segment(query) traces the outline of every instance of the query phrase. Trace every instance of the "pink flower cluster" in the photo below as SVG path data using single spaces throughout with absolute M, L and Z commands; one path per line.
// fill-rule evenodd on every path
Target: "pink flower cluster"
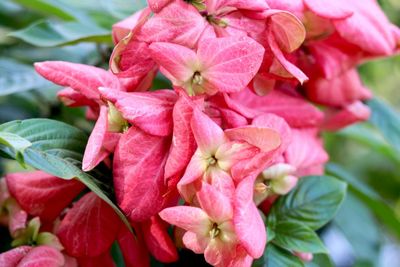
M 113 241 L 118 240 L 128 266 L 149 266 L 148 251 L 160 262 L 177 261 L 176 247 L 183 247 L 204 255 L 206 261 L 214 266 L 246 267 L 263 254 L 267 239 L 265 227 L 258 206 L 267 215 L 271 205 L 278 196 L 286 194 L 294 187 L 301 176 L 322 174 L 328 156 L 319 137 L 321 130 L 336 130 L 368 118 L 370 109 L 361 102 L 372 96 L 362 84 L 356 70 L 357 65 L 369 59 L 394 54 L 400 47 L 400 31 L 389 22 L 374 0 L 333 1 L 307 0 L 148 0 L 149 6 L 113 26 L 114 47 L 108 71 L 91 66 L 65 62 L 43 62 L 35 64 L 35 68 L 43 77 L 65 88 L 59 92 L 59 98 L 70 107 L 87 106 L 87 119 L 97 120 L 88 142 L 83 160 L 83 171 L 90 171 L 103 162 L 112 169 L 116 201 L 135 229 L 136 239 L 132 237 L 109 207 L 92 193 L 87 193 L 68 210 L 63 210 L 84 187 L 77 182 L 60 180 L 42 173 L 8 175 L 7 181 L 11 196 L 31 216 L 38 216 L 44 223 L 42 229 L 53 229 L 61 260 L 71 259 L 83 266 L 113 266 L 109 251 Z M 18 247 L 20 266 L 35 251 L 50 249 L 47 243 L 38 247 Z M 150 90 L 156 75 L 167 77 L 174 89 Z M 168 234 L 166 222 L 174 226 L 174 243 Z M 310 255 L 294 252 L 302 258 L 309 259 Z M 0 263 L 5 262 L 5 255 L 0 254 Z M 10 213 L 10 227 L 15 216 Z M 15 176 L 21 176 L 17 183 Z

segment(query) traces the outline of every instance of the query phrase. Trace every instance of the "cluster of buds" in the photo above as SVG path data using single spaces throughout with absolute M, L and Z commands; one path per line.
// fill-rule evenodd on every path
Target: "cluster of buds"
M 11 194 L 30 215 L 39 217 L 50 213 L 61 222 L 54 226 L 64 254 L 77 260 L 81 266 L 92 266 L 98 261 L 103 266 L 112 266 L 109 250 L 114 240 L 118 240 L 128 266 L 149 266 L 149 253 L 161 262 L 177 261 L 177 245 L 201 254 L 212 266 L 247 267 L 263 254 L 267 239 L 265 228 L 258 207 L 267 215 L 271 204 L 276 198 L 289 192 L 301 176 L 322 174 L 328 156 L 319 137 L 322 130 L 336 130 L 368 118 L 370 112 L 363 102 L 372 96 L 362 84 L 356 70 L 357 65 L 368 59 L 395 54 L 400 46 L 400 31 L 388 21 L 375 0 L 332 1 L 308 0 L 148 0 L 149 6 L 113 26 L 113 36 L 115 47 L 110 59 L 110 70 L 66 62 L 43 62 L 34 64 L 37 72 L 47 79 L 64 87 L 57 95 L 69 107 L 86 106 L 88 119 L 96 121 L 85 151 L 82 169 L 89 172 L 102 162 L 112 170 L 116 201 L 135 230 L 137 238 L 132 238 L 105 204 L 92 193 L 87 193 L 65 212 L 66 205 L 77 195 L 72 190 L 70 199 L 57 195 L 60 188 L 53 183 L 36 185 L 47 190 L 49 195 L 65 200 L 58 210 L 36 210 L 35 205 L 44 201 L 29 193 L 30 199 L 24 199 L 15 192 Z M 151 91 L 155 76 L 167 78 L 172 88 Z M 174 241 L 167 233 L 168 223 L 174 226 Z M 293 251 L 302 259 L 310 259 L 310 255 Z

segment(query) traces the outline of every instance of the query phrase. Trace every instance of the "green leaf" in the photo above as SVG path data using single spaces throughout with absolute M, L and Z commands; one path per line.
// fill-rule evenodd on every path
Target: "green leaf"
M 371 210 L 381 223 L 382 223 L 400 240 L 400 219 L 396 215 L 393 209 L 386 203 L 370 188 L 364 183 L 342 168 L 338 165 L 330 163 L 326 166 L 326 170 L 331 174 L 345 181 L 349 184 L 349 190 Z
M 307 263 L 306 264 L 307 267 L 333 267 L 335 266 L 331 259 L 330 259 L 329 255 L 325 254 L 315 254 L 313 255 L 313 259 L 311 262 Z
M 72 8 L 64 3 L 57 0 L 12 0 L 15 2 L 25 7 L 39 12 L 47 16 L 52 15 L 64 20 L 86 20 L 85 15 L 77 9 Z
M 111 43 L 111 33 L 110 31 L 91 24 L 76 22 L 54 22 L 49 20 L 37 22 L 24 29 L 10 33 L 11 36 L 21 39 L 26 42 L 36 46 L 45 47 L 49 47 L 65 45 L 80 42 L 107 42 Z
M 264 257 L 265 264 L 261 266 L 268 267 L 303 267 L 304 263 L 290 252 L 280 248 L 272 244 L 269 244 L 263 257 Z
M 25 168 L 25 164 L 23 156 L 23 152 L 24 152 L 26 148 L 31 147 L 32 143 L 25 139 L 20 137 L 17 135 L 11 133 L 5 132 L 0 132 L 0 144 L 1 144 L 13 149 L 16 156 L 15 157 L 18 162 Z
M 311 176 L 301 178 L 296 188 L 287 195 L 280 198 L 274 206 L 271 212 L 277 222 L 284 221 L 289 221 L 305 225 L 314 230 L 319 229 L 333 218 L 341 204 L 345 196 L 346 190 L 346 184 L 339 180 L 329 176 Z
M 79 180 L 87 186 L 92 191 L 112 207 L 124 222 L 130 230 L 130 225 L 126 218 L 118 207 L 113 203 L 105 192 L 106 185 L 89 174 L 82 171 L 80 164 L 83 152 L 87 143 L 87 135 L 77 128 L 61 122 L 47 119 L 30 119 L 22 121 L 13 121 L 0 125 L 0 134 L 13 134 L 26 141 L 32 144 L 25 148 L 22 154 L 25 163 L 35 168 L 63 179 L 71 179 L 75 178 Z M 15 147 L 11 150 L 8 146 L 0 146 L 0 150 L 11 157 L 16 158 Z
M 317 253 L 328 253 L 324 245 L 316 233 L 311 229 L 301 224 L 293 222 L 277 222 L 275 229 L 275 237 L 273 242 L 280 247 L 292 251 L 304 252 Z
M 50 83 L 41 77 L 34 71 L 33 67 L 20 63 L 14 60 L 4 58 L 0 58 L 0 96 L 8 95 L 13 93 L 25 91 L 37 88 L 47 87 L 50 86 Z
M 350 188 L 346 198 L 337 215 L 334 220 L 334 226 L 343 233 L 346 238 L 351 245 L 357 261 L 367 261 L 370 263 L 374 263 L 373 266 L 377 266 L 380 252 L 380 246 L 383 238 L 381 234 L 381 230 L 372 214 L 364 203 L 363 203 L 352 193 Z
M 348 127 L 341 131 L 335 134 L 349 138 L 363 145 L 367 146 L 375 152 L 377 152 L 395 162 L 400 164 L 400 154 L 391 147 L 388 143 L 369 123 L 362 123 L 364 124 L 359 124 Z
M 376 98 L 368 101 L 368 105 L 372 110 L 372 114 L 370 118 L 370 122 L 374 125 L 380 130 L 387 141 L 400 153 L 400 115 L 395 111 L 387 104 L 380 100 Z

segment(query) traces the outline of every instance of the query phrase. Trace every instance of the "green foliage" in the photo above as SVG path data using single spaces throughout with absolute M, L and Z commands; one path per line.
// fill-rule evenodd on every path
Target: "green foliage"
M 304 177 L 300 179 L 298 186 L 287 195 L 280 198 L 274 206 L 271 212 L 275 217 L 277 222 L 284 221 L 296 222 L 300 224 L 304 224 L 314 230 L 321 228 L 323 226 L 333 218 L 344 198 L 346 191 L 346 184 L 330 176 L 314 176 L 310 177 Z
M 112 207 L 129 228 L 131 228 L 126 218 L 116 205 L 110 199 L 107 192 L 107 187 L 100 181 L 89 174 L 81 171 L 80 161 L 87 142 L 87 136 L 80 130 L 62 122 L 45 119 L 31 119 L 23 121 L 14 121 L 0 125 L 0 133 L 5 141 L 1 142 L 7 145 L 0 145 L 0 151 L 12 158 L 38 169 L 63 179 L 78 179 Z

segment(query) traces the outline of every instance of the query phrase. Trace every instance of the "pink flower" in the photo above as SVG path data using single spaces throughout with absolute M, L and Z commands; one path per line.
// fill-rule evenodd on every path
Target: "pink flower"
M 200 42 L 197 51 L 195 51 L 183 46 L 170 43 L 153 43 L 150 47 L 151 52 L 154 59 L 161 67 L 161 71 L 170 79 L 175 86 L 182 87 L 187 91 L 189 95 L 203 94 L 204 93 L 212 95 L 219 91 L 224 92 L 236 92 L 245 88 L 258 71 L 264 51 L 261 45 L 250 38 L 246 37 L 226 37 L 228 38 L 208 39 Z
M 215 266 L 231 266 L 230 263 L 236 259 L 236 247 L 240 245 L 236 235 L 233 223 L 233 208 L 229 198 L 225 196 L 211 186 L 204 184 L 201 190 L 197 194 L 197 198 L 200 204 L 200 208 L 196 207 L 183 206 L 168 208 L 160 212 L 161 219 L 186 230 L 186 232 L 183 237 L 183 242 L 186 247 L 192 250 L 196 253 L 203 253 L 207 262 Z
M 203 113 L 198 110 L 194 110 L 191 126 L 198 147 L 189 164 L 184 175 L 178 184 L 178 188 L 180 192 L 187 201 L 191 202 L 196 189 L 196 185 L 202 180 L 215 186 L 228 195 L 234 190 L 234 183 L 231 177 L 238 181 L 250 174 L 262 169 L 267 164 L 271 157 L 271 152 L 277 149 L 280 145 L 281 141 L 278 133 L 270 128 L 255 126 L 247 126 L 234 129 L 229 129 L 224 132 L 219 126 Z

